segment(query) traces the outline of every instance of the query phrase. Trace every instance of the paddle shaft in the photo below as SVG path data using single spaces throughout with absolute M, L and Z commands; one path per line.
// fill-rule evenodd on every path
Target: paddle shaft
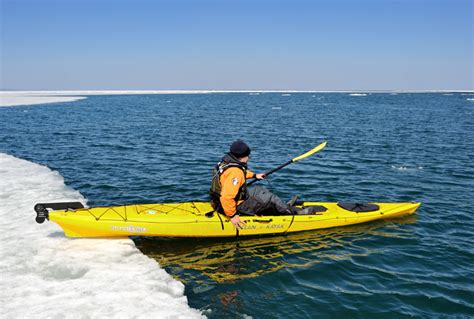
M 283 168 L 292 163 L 300 160 L 310 156 L 318 152 L 324 148 L 328 142 L 324 142 L 319 145 L 311 150 L 299 156 L 294 158 L 274 169 L 266 173 L 265 172 L 265 177 Z M 246 185 L 251 185 L 256 182 L 260 180 L 259 179 L 255 179 L 250 182 Z
M 289 160 L 289 161 L 270 171 L 266 173 L 265 172 L 265 177 L 266 177 L 271 174 L 283 168 L 292 163 L 293 163 L 293 160 Z M 255 179 L 246 184 L 249 185 L 251 185 L 256 182 L 260 180 L 259 179 Z

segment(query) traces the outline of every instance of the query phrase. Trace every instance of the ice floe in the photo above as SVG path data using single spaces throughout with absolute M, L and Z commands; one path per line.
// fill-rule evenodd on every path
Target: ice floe
M 71 102 L 84 99 L 87 97 L 73 96 L 53 96 L 33 95 L 11 94 L 0 94 L 0 106 L 10 106 L 31 105 L 62 102 Z
M 0 252 L 0 263 L 2 273 L 0 277 L 0 306 L 3 318 L 107 318 L 111 317 L 124 318 L 198 318 L 203 317 L 202 313 L 189 307 L 184 291 L 184 285 L 165 272 L 156 261 L 142 254 L 130 239 L 74 239 L 66 238 L 58 226 L 53 223 L 35 224 L 33 205 L 38 202 L 77 201 L 85 203 L 86 199 L 77 191 L 66 186 L 60 174 L 46 167 L 0 152 L 0 238 L 2 245 Z

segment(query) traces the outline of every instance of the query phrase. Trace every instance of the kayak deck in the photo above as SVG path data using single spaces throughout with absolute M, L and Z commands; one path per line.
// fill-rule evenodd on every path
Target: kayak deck
M 420 204 L 412 202 L 396 203 L 371 203 L 379 206 L 377 210 L 366 212 L 357 212 L 346 209 L 336 203 L 320 202 L 304 202 L 303 207 L 316 206 L 321 206 L 327 210 L 310 215 L 256 216 L 240 216 L 246 224 L 243 229 L 237 231 L 226 216 L 214 212 L 209 202 L 187 202 L 183 203 L 153 204 L 113 206 L 107 207 L 77 208 L 83 205 L 62 208 L 61 203 L 51 204 L 52 211 L 41 210 L 41 218 L 47 218 L 60 226 L 68 237 L 117 237 L 140 236 L 179 237 L 227 237 L 274 234 L 304 231 L 357 224 L 382 219 L 401 217 L 415 213 Z M 37 206 L 46 204 L 38 204 L 35 208 L 38 214 Z

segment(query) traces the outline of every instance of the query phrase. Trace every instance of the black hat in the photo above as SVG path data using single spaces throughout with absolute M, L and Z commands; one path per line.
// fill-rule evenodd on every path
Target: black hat
M 238 141 L 233 142 L 230 147 L 230 153 L 236 157 L 238 158 L 242 158 L 250 155 L 251 150 L 247 144 L 241 140 L 236 140 Z

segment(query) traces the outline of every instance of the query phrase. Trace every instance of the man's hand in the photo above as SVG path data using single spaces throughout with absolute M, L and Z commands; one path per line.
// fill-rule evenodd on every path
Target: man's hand
M 234 215 L 230 220 L 232 224 L 233 224 L 236 229 L 237 230 L 242 229 L 244 225 L 245 227 L 245 222 L 244 222 L 240 219 L 239 215 Z
M 266 176 L 266 174 L 257 174 L 255 175 L 256 179 L 261 180 L 265 178 Z

